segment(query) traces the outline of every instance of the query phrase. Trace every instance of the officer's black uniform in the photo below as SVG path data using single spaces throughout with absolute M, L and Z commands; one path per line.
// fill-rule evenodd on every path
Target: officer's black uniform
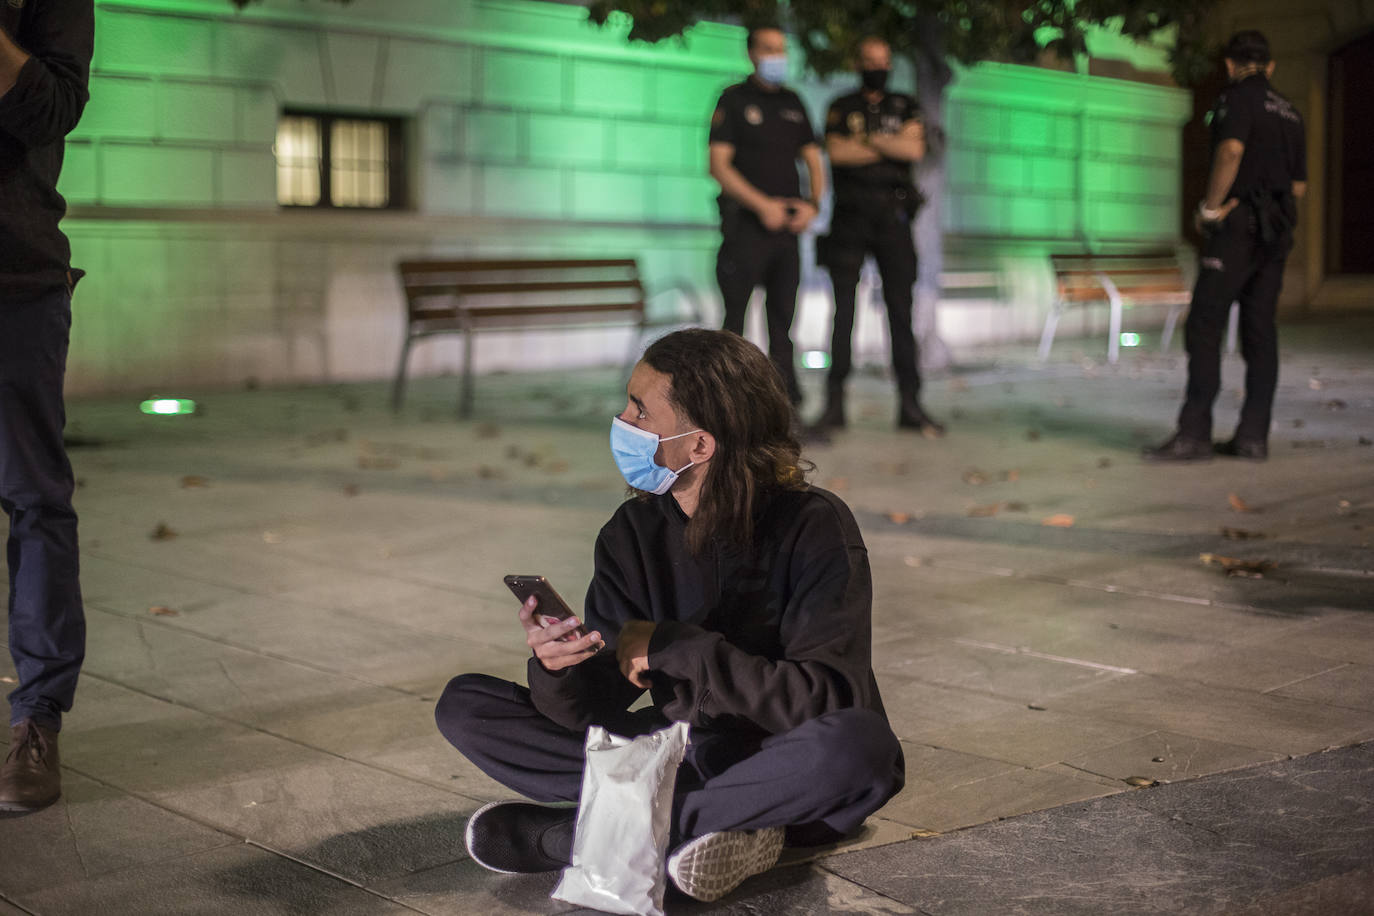
M 885 158 L 878 162 L 860 166 L 832 165 L 834 205 L 830 234 L 821 244 L 820 260 L 828 267 L 833 286 L 835 308 L 826 412 L 818 426 L 843 426 L 843 388 L 852 367 L 852 340 L 856 289 L 865 255 L 871 253 L 877 262 L 888 316 L 894 373 L 904 409 L 901 415 L 923 416 L 918 405 L 919 380 L 916 344 L 912 327 L 912 288 L 917 278 L 917 260 L 910 227 L 921 200 L 911 181 L 911 162 Z M 875 103 L 862 91 L 837 98 L 829 107 L 825 134 L 846 137 L 899 133 L 907 122 L 920 119 L 916 101 L 909 95 L 886 92 Z
M 717 277 L 724 303 L 724 329 L 743 335 L 747 305 L 755 285 L 764 284 L 770 357 L 780 372 L 794 405 L 802 401 L 796 375 L 790 331 L 795 312 L 800 273 L 800 256 L 797 236 L 786 229 L 767 231 L 753 212 L 723 193 L 719 198 L 723 239 L 717 259 Z M 800 98 L 790 89 L 762 87 L 753 77 L 724 90 L 711 119 L 709 143 L 728 143 L 734 147 L 733 167 L 758 190 L 771 197 L 801 198 L 796 162 L 803 146 L 818 143 Z
M 1220 343 L 1231 303 L 1239 300 L 1241 345 L 1246 364 L 1245 399 L 1231 448 L 1265 448 L 1278 370 L 1276 307 L 1286 257 L 1293 244 L 1296 210 L 1291 183 L 1306 180 L 1305 139 L 1302 119 L 1289 101 L 1272 89 L 1265 75 L 1258 72 L 1230 86 L 1220 95 L 1211 114 L 1212 153 L 1226 139 L 1237 139 L 1245 145 L 1235 182 L 1226 198 L 1238 198 L 1239 204 L 1211 233 L 1201 251 L 1198 276 L 1186 325 L 1189 374 L 1186 397 L 1178 422 L 1178 438 L 1210 444 L 1212 431 L 1212 406 L 1220 387 Z

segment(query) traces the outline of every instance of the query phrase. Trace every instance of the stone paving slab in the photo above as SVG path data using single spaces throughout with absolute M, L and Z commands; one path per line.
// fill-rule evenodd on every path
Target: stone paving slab
M 1323 899 L 1326 914 L 1366 912 L 1374 900 L 1369 863 L 1374 854 L 1374 747 L 1365 745 L 1159 787 L 1027 815 L 939 837 L 831 857 L 821 867 L 886 897 L 896 899 L 929 916 L 972 914 L 1226 913 L 1239 911 L 1278 914 L 1289 901 Z
M 145 418 L 126 397 L 72 403 L 68 430 L 88 443 L 74 449 L 91 638 L 85 676 L 62 736 L 69 798 L 43 814 L 0 822 L 0 910 L 89 913 L 98 901 L 129 900 L 130 912 L 553 912 L 550 878 L 504 879 L 477 870 L 460 848 L 465 816 L 480 803 L 509 795 L 452 751 L 433 726 L 432 702 L 450 676 L 469 669 L 520 679 L 526 654 L 503 573 L 542 572 L 580 608 L 596 532 L 625 494 L 606 452 L 607 418 L 624 404 L 618 370 L 484 377 L 477 420 L 453 421 L 454 380 L 416 380 L 405 412 L 391 414 L 385 384 L 193 394 L 205 410 L 193 418 Z M 1068 345 L 1045 367 L 1024 347 L 985 353 L 987 365 L 928 382 L 927 404 L 952 430 L 939 442 L 893 432 L 891 383 L 863 373 L 852 380 L 854 424 L 828 446 L 807 449 L 818 481 L 853 505 L 868 544 L 874 579 L 874 657 L 883 696 L 908 757 L 908 787 L 849 845 L 800 853 L 713 907 L 672 900 L 669 912 L 938 912 L 829 864 L 905 855 L 880 869 L 890 879 L 919 864 L 929 847 L 1037 810 L 1041 818 L 1146 796 L 1125 786 L 1129 775 L 1184 781 L 1374 736 L 1368 677 L 1374 666 L 1374 579 L 1368 546 L 1374 525 L 1374 434 L 1374 372 L 1366 364 L 1374 323 L 1298 328 L 1279 391 L 1271 461 L 1171 469 L 1141 465 L 1137 449 L 1168 434 L 1182 385 L 1180 358 L 1132 351 L 1114 368 Z M 1222 891 L 1186 871 L 1182 852 L 1215 850 L 1215 834 L 1191 827 L 1144 856 L 1204 907 Z M 1357 898 L 1361 872 L 1312 876 L 1265 892 L 1300 909 Z M 1009 870 L 994 879 L 946 876 L 951 899 L 967 912 L 1014 912 L 989 895 Z M 1279 567 L 1264 579 L 1233 579 L 1197 559 L 1201 552 L 1274 560 Z M 1228 359 L 1218 428 L 1234 408 L 1239 363 Z M 1350 839 L 1329 806 L 1313 822 Z M 1299 798 L 1310 790 L 1279 778 L 1271 791 Z M 1041 525 L 1054 512 L 1075 516 L 1070 529 Z M 1223 526 L 1265 534 L 1260 540 L 1230 540 Z M 906 842 L 915 832 L 959 830 L 932 841 Z M 1065 857 L 1063 887 L 1085 873 Z M 806 372 L 811 410 L 823 378 Z M 1173 822 L 1137 808 L 1127 821 Z M 1262 512 L 1236 512 L 1230 492 Z M 971 519 L 969 509 L 991 505 L 996 515 Z

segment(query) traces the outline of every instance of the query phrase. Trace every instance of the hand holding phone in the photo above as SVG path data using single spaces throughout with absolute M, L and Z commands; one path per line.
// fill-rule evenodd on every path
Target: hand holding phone
M 539 626 L 545 629 L 576 614 L 553 588 L 545 577 L 536 575 L 507 575 L 503 579 L 514 595 L 524 604 L 532 596 L 537 600 L 533 617 Z M 580 625 L 559 638 L 560 641 L 569 642 L 579 639 L 587 635 L 586 628 Z

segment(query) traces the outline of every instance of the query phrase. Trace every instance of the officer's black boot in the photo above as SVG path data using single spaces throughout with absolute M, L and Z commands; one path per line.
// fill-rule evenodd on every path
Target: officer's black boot
M 898 428 L 916 431 L 929 438 L 939 438 L 945 434 L 945 427 L 927 415 L 921 406 L 914 391 L 905 391 L 900 394 L 897 421 Z

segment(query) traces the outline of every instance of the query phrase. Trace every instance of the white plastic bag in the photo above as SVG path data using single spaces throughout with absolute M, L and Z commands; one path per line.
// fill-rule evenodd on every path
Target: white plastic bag
M 688 723 L 678 722 L 659 731 L 632 739 L 613 735 L 597 725 L 588 729 L 583 786 L 578 809 L 571 862 L 551 896 L 565 902 L 629 916 L 661 916 L 665 886 L 664 858 L 669 837 L 675 778 L 688 741 Z

